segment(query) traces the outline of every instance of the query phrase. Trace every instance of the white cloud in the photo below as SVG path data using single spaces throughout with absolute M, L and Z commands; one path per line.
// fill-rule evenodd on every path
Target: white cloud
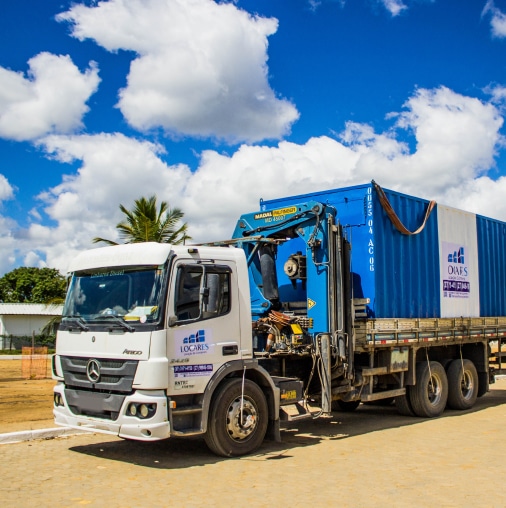
M 218 138 L 232 142 L 245 141 L 251 142 L 269 138 L 281 138 L 289 132 L 291 125 L 299 116 L 294 104 L 277 96 L 268 83 L 267 53 L 268 37 L 277 31 L 277 19 L 253 16 L 229 3 L 217 3 L 211 0 L 111 0 L 92 7 L 77 5 L 58 16 L 58 20 L 72 22 L 72 35 L 80 40 L 90 38 L 109 51 L 132 50 L 138 55 L 131 65 L 127 86 L 121 91 L 118 106 L 131 126 L 142 131 L 160 127 L 171 133 Z
M 402 0 L 380 0 L 381 2 L 384 6 L 390 13 L 393 17 L 397 16 L 403 11 L 408 8 Z
M 383 6 L 393 17 L 395 17 L 402 13 L 405 10 L 409 8 L 403 0 L 374 0 L 379 4 Z M 348 0 L 308 0 L 308 3 L 311 10 L 315 11 L 324 1 L 331 2 L 335 3 L 335 2 L 339 3 L 341 7 L 345 6 Z M 430 1 L 435 1 L 433 0 L 427 0 Z
M 156 193 L 158 199 L 168 201 L 171 206 L 182 208 L 195 242 L 229 238 L 240 214 L 259 209 L 259 198 L 269 199 L 364 183 L 374 179 L 382 186 L 506 220 L 506 177 L 493 182 L 494 155 L 502 140 L 499 133 L 503 120 L 494 106 L 441 87 L 433 90 L 419 89 L 408 99 L 402 112 L 389 115 L 396 123 L 391 131 L 377 133 L 371 126 L 349 122 L 337 140 L 325 136 L 312 138 L 302 145 L 284 141 L 273 147 L 243 145 L 230 156 L 208 150 L 202 153 L 199 166 L 193 174 L 186 165 L 169 165 L 161 159 L 166 156 L 159 145 L 128 138 L 121 134 L 105 134 L 90 136 L 49 136 L 40 144 L 51 156 L 62 163 L 82 161 L 77 174 L 65 176 L 60 184 L 40 196 L 44 210 L 57 225 L 53 227 L 34 224 L 18 238 L 15 245 L 21 255 L 28 256 L 32 263 L 44 263 L 65 270 L 69 259 L 78 251 L 92 246 L 91 239 L 96 236 L 116 239 L 115 225 L 122 217 L 117 206 L 121 203 L 130 208 L 136 198 Z M 404 139 L 407 133 L 413 136 L 413 149 Z
M 23 74 L 0 67 L 0 137 L 19 141 L 32 140 L 52 132 L 59 133 L 68 133 L 80 128 L 83 115 L 89 110 L 85 103 L 97 89 L 100 79 L 95 65 L 91 63 L 89 68 L 83 73 L 75 66 L 69 56 L 58 56 L 48 53 L 41 53 L 28 61 L 29 69 L 26 79 Z
M 14 190 L 13 188 L 4 175 L 0 174 L 0 201 L 9 200 L 7 199 L 12 199 L 14 195 Z
M 506 103 L 506 87 L 501 85 L 493 84 L 495 85 L 490 85 L 484 88 L 484 92 L 491 96 L 491 102 L 496 105 L 502 108 Z
M 17 244 L 12 232 L 18 227 L 15 221 L 8 217 L 0 215 L 0 252 L 3 254 L 0 257 L 0 274 L 6 272 L 15 262 L 16 258 L 15 251 L 17 247 Z M 13 199 L 15 190 L 4 175 L 0 174 L 0 203 L 7 200 Z
M 483 176 L 478 178 L 466 181 L 462 185 L 449 189 L 445 197 L 447 204 L 472 212 L 506 221 L 506 201 L 504 198 L 506 191 L 506 177 L 501 177 L 495 181 L 488 176 Z
M 64 176 L 62 183 L 39 196 L 45 211 L 58 225 L 54 228 L 35 223 L 27 230 L 28 244 L 37 246 L 37 251 L 46 253 L 48 265 L 65 271 L 69 258 L 78 251 L 93 246 L 92 239 L 96 236 L 116 239 L 116 224 L 122 217 L 118 207 L 120 202 L 129 208 L 137 197 L 157 194 L 160 200 L 168 200 L 171 206 L 176 206 L 177 196 L 183 193 L 191 173 L 185 165 L 169 166 L 159 158 L 164 152 L 160 145 L 128 138 L 121 134 L 101 134 L 81 136 L 49 136 L 38 143 L 59 162 L 67 163 L 77 160 L 83 162 L 77 174 Z
M 378 134 L 368 125 L 349 122 L 338 140 L 325 137 L 313 138 L 303 145 L 283 142 L 274 148 L 243 146 L 230 157 L 210 151 L 204 153 L 198 170 L 188 182 L 184 199 L 181 206 L 191 220 L 194 237 L 217 235 L 227 238 L 239 214 L 258 209 L 258 200 L 293 195 L 363 183 L 374 179 L 383 186 L 459 207 L 463 196 L 454 196 L 453 189 L 473 182 L 493 166 L 496 149 L 503 141 L 499 133 L 503 121 L 496 108 L 474 98 L 463 96 L 443 87 L 433 90 L 420 89 L 406 102 L 404 111 L 397 115 L 396 130 Z M 417 146 L 412 152 L 406 143 L 399 140 L 399 130 L 412 132 Z M 506 206 L 502 218 L 506 221 Z
M 493 0 L 488 0 L 482 12 L 482 16 L 490 15 L 490 20 L 491 30 L 492 36 L 498 38 L 502 38 L 506 37 L 506 15 L 500 10 L 496 7 Z
M 361 141 L 352 145 L 363 154 L 357 166 L 358 174 L 366 175 L 405 192 L 419 194 L 423 191 L 427 197 L 444 197 L 449 188 L 460 185 L 481 175 L 493 166 L 497 148 L 503 141 L 499 131 L 503 124 L 503 119 L 496 108 L 475 98 L 460 95 L 444 86 L 433 90 L 419 89 L 405 104 L 405 110 L 398 115 L 397 127 L 412 132 L 416 140 L 416 150 L 412 153 L 406 153 L 403 145 L 396 147 L 397 143 L 390 132 L 386 143 L 384 136 L 369 143 Z

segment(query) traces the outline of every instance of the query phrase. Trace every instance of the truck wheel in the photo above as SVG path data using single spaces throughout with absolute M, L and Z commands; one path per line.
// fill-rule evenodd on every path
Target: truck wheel
M 338 401 L 332 401 L 331 406 L 332 411 L 351 412 L 355 411 L 358 407 L 360 404 L 360 400 L 350 401 L 336 400 Z
M 473 362 L 467 359 L 462 360 L 456 359 L 450 365 L 447 373 L 449 388 L 448 399 L 447 403 L 450 408 L 462 410 L 471 408 L 475 404 L 478 394 L 478 375 Z
M 411 387 L 410 395 L 410 399 L 413 410 L 416 415 L 422 417 L 435 417 L 440 415 L 444 410 L 447 402 L 448 394 L 448 381 L 445 370 L 441 364 L 432 360 L 430 364 L 426 362 L 421 362 L 417 363 L 416 384 Z
M 261 389 L 253 382 L 246 379 L 244 383 L 244 397 L 242 403 L 242 378 L 234 378 L 225 381 L 217 390 L 213 396 L 205 440 L 211 451 L 218 455 L 226 457 L 239 456 L 254 452 L 262 443 L 266 433 L 268 421 L 268 410 L 265 397 Z
M 398 411 L 401 415 L 406 416 L 412 416 L 412 417 L 416 416 L 413 410 L 410 400 L 410 391 L 411 387 L 406 385 L 406 394 L 404 395 L 395 397 L 395 404 Z
M 489 389 L 489 373 L 487 372 L 479 372 L 478 375 L 479 384 L 478 389 L 478 394 L 477 392 L 478 397 L 481 397 L 487 393 L 488 393 Z

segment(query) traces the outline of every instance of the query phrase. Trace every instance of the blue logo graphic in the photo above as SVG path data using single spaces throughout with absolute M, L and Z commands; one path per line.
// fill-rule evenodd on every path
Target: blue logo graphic
M 205 343 L 205 331 L 203 330 L 199 330 L 194 334 L 192 334 L 187 337 L 183 338 L 183 343 L 186 344 Z
M 464 247 L 460 247 L 458 250 L 453 252 L 448 255 L 448 262 L 451 263 L 461 264 L 465 264 L 464 257 Z
M 209 351 L 209 346 L 206 342 L 205 331 L 203 330 L 199 330 L 196 332 L 191 334 L 183 339 L 183 344 L 180 348 L 181 353 L 186 356 L 198 354 L 203 354 Z

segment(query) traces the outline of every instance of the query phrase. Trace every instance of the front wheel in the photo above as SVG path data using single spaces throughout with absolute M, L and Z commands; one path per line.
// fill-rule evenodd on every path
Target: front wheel
M 417 363 L 416 384 L 410 388 L 410 401 L 414 412 L 417 416 L 424 417 L 435 417 L 440 415 L 444 411 L 448 397 L 448 381 L 445 370 L 441 364 L 435 361 L 421 362 Z
M 266 433 L 268 421 L 268 411 L 266 399 L 261 389 L 253 382 L 249 380 L 244 380 L 244 394 L 243 390 L 243 380 L 239 378 L 233 378 L 225 381 L 217 390 L 213 396 L 205 440 L 211 451 L 218 455 L 226 457 L 241 456 L 252 452 L 258 448 L 262 443 Z

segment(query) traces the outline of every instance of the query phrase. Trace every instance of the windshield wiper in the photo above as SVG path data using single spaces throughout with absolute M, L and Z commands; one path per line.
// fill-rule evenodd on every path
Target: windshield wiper
M 129 332 L 134 332 L 135 328 L 128 324 L 119 317 L 111 314 L 106 314 L 108 315 L 102 315 L 98 318 L 95 318 L 94 321 L 109 320 L 113 320 L 115 324 L 116 324 L 120 325 L 123 329 L 128 331 Z
M 83 318 L 79 316 L 65 316 L 64 319 L 67 324 L 69 320 L 71 323 L 75 323 L 82 331 L 89 331 L 89 328 Z

